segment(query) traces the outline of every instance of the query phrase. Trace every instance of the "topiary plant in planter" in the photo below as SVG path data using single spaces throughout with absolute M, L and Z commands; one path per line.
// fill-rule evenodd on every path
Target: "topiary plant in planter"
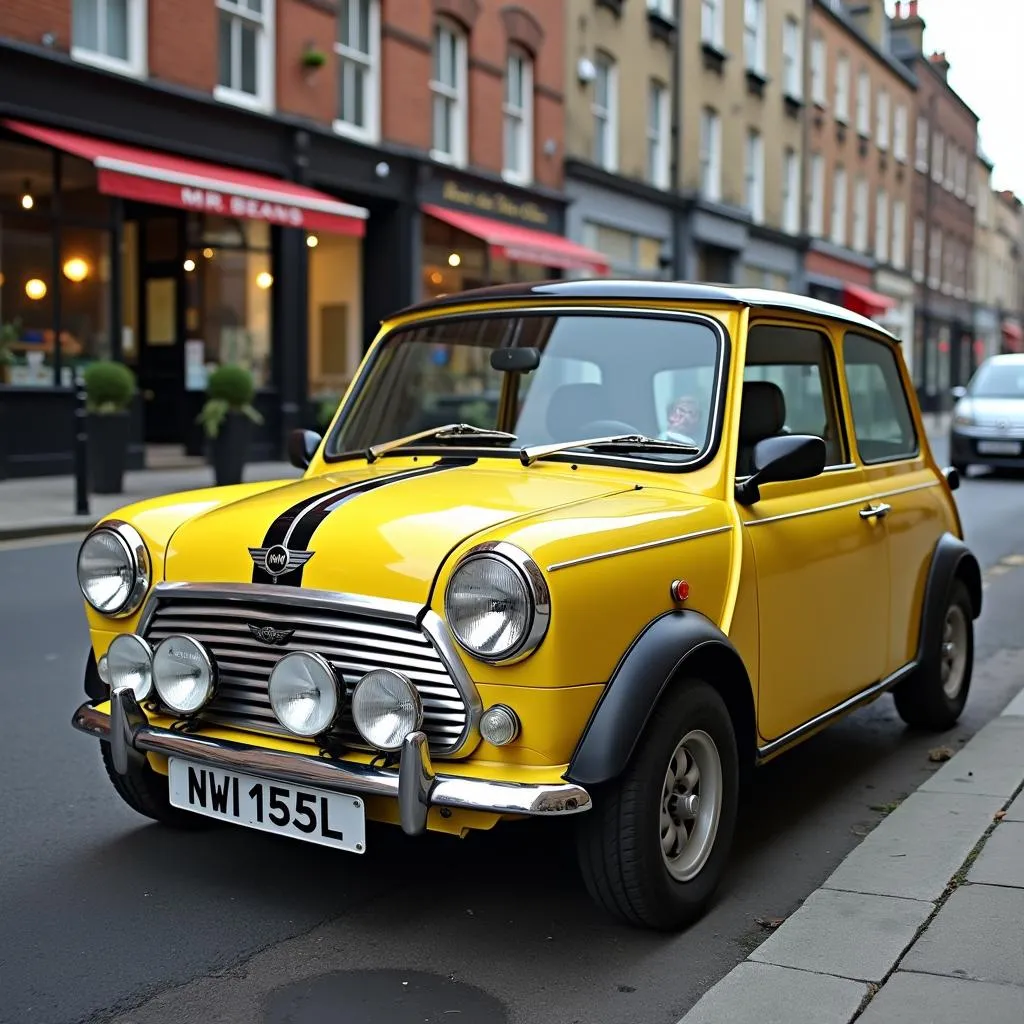
M 207 381 L 207 398 L 197 420 L 203 427 L 209 442 L 217 486 L 241 482 L 248 452 L 251 424 L 262 424 L 263 418 L 252 404 L 255 389 L 251 373 L 241 365 L 228 364 L 211 371 Z
M 109 360 L 97 360 L 87 365 L 83 373 L 86 395 L 87 423 L 87 453 L 91 490 L 98 494 L 111 494 L 122 493 L 130 430 L 129 408 L 137 390 L 136 377 L 132 370 L 123 363 Z

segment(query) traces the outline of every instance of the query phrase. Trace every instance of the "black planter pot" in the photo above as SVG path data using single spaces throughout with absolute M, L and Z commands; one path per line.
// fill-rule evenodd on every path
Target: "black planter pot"
M 229 412 L 221 424 L 218 435 L 210 443 L 210 457 L 214 470 L 216 486 L 220 486 L 240 483 L 248 453 L 251 421 L 243 413 Z
M 130 429 L 130 414 L 126 411 L 106 414 L 92 413 L 87 416 L 88 441 L 87 453 L 90 487 L 91 492 L 97 494 L 117 494 L 123 492 L 123 478 L 126 466 Z

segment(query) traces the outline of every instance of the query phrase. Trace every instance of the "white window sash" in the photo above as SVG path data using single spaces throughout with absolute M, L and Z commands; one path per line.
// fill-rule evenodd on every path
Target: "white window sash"
M 649 160 L 650 165 L 647 170 L 651 183 L 660 188 L 666 188 L 669 182 L 668 99 L 668 88 L 661 83 L 651 79 L 649 84 L 648 99 L 648 115 L 647 136 Z M 652 124 L 652 114 L 655 120 Z
M 826 70 L 826 49 L 824 39 L 816 37 L 812 40 L 811 49 L 811 99 L 814 104 L 824 107 L 827 105 Z
M 148 71 L 147 37 L 148 33 L 148 0 L 128 0 L 126 34 L 128 55 L 126 60 L 111 55 L 100 49 L 91 49 L 76 43 L 72 37 L 71 57 L 78 62 L 123 74 L 144 78 Z M 106 34 L 106 0 L 98 0 L 97 9 L 98 14 L 97 37 L 102 41 Z M 74 20 L 72 0 L 72 26 Z
M 800 99 L 802 95 L 802 57 L 800 27 L 799 22 L 791 17 L 787 17 L 784 22 L 783 32 L 785 80 L 783 84 L 786 95 L 795 99 Z
M 847 182 L 845 169 L 837 168 L 834 175 L 833 186 L 831 232 L 832 241 L 838 245 L 845 246 L 846 242 L 848 210 Z
M 595 79 L 594 100 L 592 104 L 592 111 L 595 121 L 595 134 L 599 123 L 604 125 L 604 142 L 603 151 L 597 155 L 599 165 L 612 173 L 618 169 L 617 83 L 617 65 L 607 58 L 603 58 L 599 64 L 599 78 L 602 70 L 606 77 L 607 90 L 607 105 L 603 106 L 598 102 L 596 83 L 599 79 Z
M 517 106 L 505 100 L 503 104 L 503 129 L 506 124 L 513 124 L 519 136 L 519 147 L 522 164 L 519 168 L 510 166 L 508 152 L 504 154 L 503 178 L 514 183 L 529 183 L 533 178 L 533 63 L 524 53 L 514 52 L 506 59 L 506 77 L 508 76 L 512 60 L 519 60 L 520 67 L 521 105 Z M 503 144 L 506 137 L 503 132 Z
M 848 58 L 840 57 L 837 62 L 835 87 L 836 103 L 835 118 L 845 124 L 849 122 L 850 86 L 850 66 Z
M 857 92 L 857 129 L 859 134 L 870 137 L 871 131 L 871 90 L 870 79 L 866 73 L 862 72 L 858 75 Z
M 875 250 L 877 259 L 884 263 L 889 261 L 889 214 L 888 197 L 886 193 L 880 190 L 876 197 Z
M 214 90 L 215 98 L 236 105 L 261 110 L 272 109 L 274 94 L 274 59 L 275 51 L 274 28 L 274 0 L 264 0 L 263 11 L 259 13 L 240 8 L 231 0 L 217 0 L 217 8 L 227 14 L 231 20 L 232 42 L 232 85 L 217 84 Z M 241 24 L 248 24 L 257 29 L 255 59 L 256 95 L 243 91 L 240 87 L 241 61 L 240 28 Z
M 744 36 L 746 67 L 758 74 L 764 75 L 766 62 L 766 18 L 764 0 L 744 0 Z M 747 52 L 747 40 L 753 35 L 753 53 Z
M 466 39 L 462 33 L 446 22 L 441 22 L 436 26 L 442 34 L 454 39 L 455 86 L 433 79 L 433 66 L 431 70 L 430 89 L 432 95 L 431 110 L 431 158 L 438 162 L 462 167 L 466 160 L 466 106 L 467 60 Z M 435 106 L 434 97 L 441 98 L 450 108 L 449 126 L 450 136 L 446 141 L 448 148 L 443 150 L 436 148 L 435 126 L 433 120 Z
M 764 173 L 763 140 L 760 134 L 755 132 L 748 132 L 746 158 L 746 189 L 745 202 L 753 220 L 758 224 L 764 221 Z
M 721 196 L 721 143 L 720 120 L 717 113 L 706 108 L 702 111 L 701 124 L 701 190 L 705 198 L 713 202 L 719 201 Z
M 703 43 L 707 43 L 718 48 L 722 47 L 724 40 L 724 34 L 722 20 L 722 0 L 702 0 L 701 7 L 701 39 Z
M 812 236 L 820 238 L 824 236 L 824 216 L 825 212 L 824 193 L 824 158 L 819 154 L 814 154 L 811 161 L 811 192 L 809 232 Z
M 344 112 L 340 108 L 340 76 L 338 95 L 338 111 L 333 124 L 334 130 L 339 134 L 363 141 L 376 142 L 380 136 L 380 19 L 379 0 L 371 0 L 369 7 L 368 54 L 346 44 L 336 39 L 333 49 L 338 57 L 338 75 L 344 75 L 348 67 L 354 68 L 354 74 L 364 74 L 363 97 L 366 108 L 362 111 L 364 123 L 363 127 L 344 118 Z

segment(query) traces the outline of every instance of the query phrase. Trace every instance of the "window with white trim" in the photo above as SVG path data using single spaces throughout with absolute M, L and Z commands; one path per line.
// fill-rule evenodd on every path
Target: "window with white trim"
M 666 21 L 670 22 L 674 22 L 674 0 L 647 0 L 647 5 L 648 11 L 657 15 Z
M 883 189 L 879 189 L 876 195 L 875 228 L 875 257 L 881 264 L 889 261 L 889 202 L 888 195 Z
M 905 270 L 906 260 L 906 230 L 907 222 L 906 205 L 903 200 L 894 200 L 892 207 L 891 263 L 896 270 Z
M 857 132 L 868 139 L 871 133 L 871 86 L 869 73 L 865 70 L 861 70 L 858 76 L 857 95 Z
M 878 92 L 876 111 L 876 141 L 879 149 L 887 152 L 890 142 L 890 105 L 888 92 L 883 89 Z
M 659 188 L 666 189 L 669 183 L 669 92 L 667 86 L 652 78 L 649 82 L 647 121 L 647 160 L 646 171 L 648 181 Z
M 867 252 L 868 248 L 869 232 L 868 218 L 869 214 L 869 196 L 868 183 L 865 177 L 859 176 L 856 182 L 854 197 L 854 211 L 853 248 L 860 252 Z
M 928 284 L 930 288 L 937 289 L 941 283 L 943 246 L 942 241 L 942 231 L 937 227 L 933 226 L 931 234 L 928 267 Z
M 746 68 L 763 76 L 766 68 L 766 43 L 765 0 L 744 0 L 744 44 Z
M 511 49 L 506 60 L 505 95 L 503 107 L 504 127 L 504 159 L 503 178 L 516 183 L 527 183 L 532 180 L 533 156 L 533 63 L 526 53 L 517 49 Z
M 825 186 L 824 159 L 821 153 L 816 153 L 811 156 L 810 167 L 810 197 L 808 230 L 810 235 L 817 238 L 823 237 L 824 233 Z
M 607 54 L 599 53 L 595 60 L 596 73 L 592 106 L 594 121 L 594 160 L 601 167 L 609 171 L 617 171 L 618 143 L 618 71 L 615 60 Z
M 915 142 L 915 167 L 919 172 L 926 173 L 929 169 L 928 153 L 929 149 L 929 123 L 926 115 L 918 115 Z
M 379 137 L 379 78 L 380 54 L 379 0 L 340 0 L 338 7 L 337 32 L 334 50 L 338 58 L 338 106 L 334 127 L 339 132 L 366 141 L 375 142 Z
M 788 147 L 784 150 L 783 159 L 783 189 L 782 228 L 786 233 L 795 235 L 799 232 L 800 222 L 799 196 L 800 188 L 799 160 L 795 150 Z
M 936 131 L 933 136 L 932 143 L 932 158 L 931 162 L 932 176 L 933 180 L 937 183 L 942 183 L 944 172 L 944 137 L 940 132 Z
M 847 238 L 848 205 L 847 192 L 847 173 L 844 167 L 836 167 L 832 185 L 831 231 L 830 236 L 831 240 L 835 245 L 845 246 Z
M 724 0 L 701 0 L 701 41 L 720 49 L 724 43 L 723 13 L 722 8 Z
M 747 134 L 745 164 L 745 206 L 756 224 L 764 221 L 764 179 L 765 175 L 763 141 L 761 133 L 754 129 L 749 129 Z
M 440 162 L 461 166 L 465 165 L 467 157 L 467 48 L 465 35 L 454 23 L 440 19 L 434 25 L 432 52 L 433 60 L 430 88 L 432 95 L 432 143 L 431 156 Z
M 705 107 L 701 112 L 700 133 L 700 163 L 701 171 L 700 190 L 703 197 L 715 203 L 721 198 L 721 124 L 719 115 L 714 109 Z
M 218 82 L 214 92 L 219 99 L 269 109 L 273 104 L 274 21 L 273 12 L 273 0 L 216 0 L 219 19 L 219 41 Z
M 837 59 L 836 68 L 835 91 L 835 119 L 845 124 L 849 122 L 850 102 L 850 64 L 849 59 L 846 55 L 840 54 Z
M 893 154 L 895 159 L 901 163 L 906 163 L 908 151 L 908 112 L 905 104 L 898 104 L 895 110 L 894 119 Z
M 802 72 L 800 26 L 796 18 L 788 15 L 783 22 L 783 86 L 785 94 L 790 97 L 798 99 L 802 97 Z
M 826 72 L 826 49 L 825 40 L 820 36 L 816 35 L 811 42 L 810 61 L 810 77 L 811 99 L 813 103 L 823 107 L 827 105 Z
M 925 262 L 926 226 L 923 218 L 915 218 L 912 251 L 912 275 L 915 281 L 922 282 L 925 278 Z
M 146 74 L 147 58 L 146 45 L 147 23 L 147 0 L 73 0 L 71 54 L 74 59 L 118 71 L 139 75 Z

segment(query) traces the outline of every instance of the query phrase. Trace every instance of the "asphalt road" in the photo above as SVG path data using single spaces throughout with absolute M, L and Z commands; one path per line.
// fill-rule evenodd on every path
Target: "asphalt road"
M 74 580 L 75 543 L 54 541 L 0 545 L 0 696 L 5 710 L 0 724 L 0 1021 L 32 1024 L 87 1021 L 296 1024 L 408 1024 L 422 1021 L 467 1024 L 674 1024 L 699 996 L 768 934 L 757 921 L 788 915 L 883 815 L 886 805 L 907 795 L 937 767 L 926 755 L 939 742 L 955 748 L 1004 707 L 1019 684 L 1013 651 L 1024 645 L 1019 612 L 1024 583 L 1024 480 L 973 477 L 956 493 L 967 533 L 987 570 L 986 609 L 978 628 L 975 685 L 960 727 L 940 740 L 906 732 L 887 697 L 763 769 L 741 818 L 731 869 L 716 906 L 700 924 L 678 936 L 652 935 L 610 924 L 590 903 L 578 879 L 566 831 L 549 823 L 515 826 L 464 841 L 385 835 L 361 858 L 238 828 L 180 835 L 149 823 L 123 806 L 104 777 L 95 742 L 71 730 L 68 717 L 79 701 L 87 634 Z

